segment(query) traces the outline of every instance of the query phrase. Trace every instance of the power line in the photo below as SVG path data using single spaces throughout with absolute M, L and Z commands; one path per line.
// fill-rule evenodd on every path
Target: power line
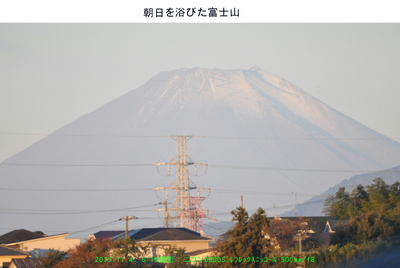
M 4 163 L 0 163 L 0 166 L 36 166 L 55 167 L 123 167 L 142 166 L 153 166 L 156 164 L 50 164 L 30 163 L 14 163 L 2 162 Z
M 92 229 L 93 229 L 106 226 L 109 225 L 114 224 L 118 222 L 119 221 L 115 220 L 110 222 L 109 222 L 96 226 L 92 227 L 82 230 L 70 232 L 67 233 L 70 235 L 74 235 L 74 234 L 83 232 L 88 231 Z M 45 233 L 65 233 L 64 229 L 63 231 L 45 230 L 41 230 Z M 0 229 L 5 230 L 16 230 L 13 228 L 0 228 Z
M 0 188 L 0 191 L 21 191 L 56 192 L 105 192 L 138 191 L 154 191 L 154 188 L 131 189 L 127 188 L 123 189 L 53 189 L 25 188 Z M 273 192 L 250 191 L 242 190 L 216 189 L 214 189 L 211 191 L 219 193 L 236 194 L 259 195 L 267 195 L 290 196 L 296 195 L 301 196 L 316 196 L 315 194 L 299 193 L 289 192 L 291 193 Z
M 118 220 L 116 220 L 106 223 L 96 226 L 81 230 L 77 231 L 70 232 L 69 235 L 74 235 L 80 233 L 85 232 L 98 228 L 114 224 L 118 222 Z
M 68 232 L 69 235 L 74 235 L 80 233 L 87 232 L 91 230 L 115 224 L 119 222 L 118 220 L 113 220 L 113 221 L 102 224 L 95 226 L 91 227 L 81 230 L 76 231 Z M 43 232 L 48 233 L 65 233 L 65 231 L 58 231 L 42 230 Z M 156 217 L 151 218 L 149 217 L 142 217 L 139 219 L 156 219 Z M 14 230 L 14 228 L 0 228 L 2 230 Z M 148 223 L 147 225 L 146 223 L 146 227 L 149 227 Z
M 274 206 L 266 208 L 264 208 L 267 212 L 270 210 L 280 209 L 287 208 L 291 208 L 297 206 L 306 206 L 311 205 L 317 203 L 325 202 L 325 199 L 317 199 L 319 200 L 308 201 L 298 204 L 290 204 L 278 206 Z M 220 215 L 222 216 L 231 215 L 231 212 L 219 211 L 211 211 L 210 215 L 216 216 Z M 251 209 L 247 210 L 248 213 L 252 213 L 257 211 L 257 209 Z
M 134 207 L 124 208 L 115 209 L 93 210 L 73 210 L 51 209 L 16 209 L 0 208 L 0 214 L 23 214 L 23 215 L 27 214 L 32 215 L 46 215 L 79 214 L 104 213 L 106 212 L 127 211 L 155 211 L 153 210 L 137 210 L 140 208 L 158 206 L 158 204 L 153 204 L 149 205 L 146 205 Z
M 225 165 L 213 164 L 208 164 L 208 167 L 220 168 L 229 169 L 257 170 L 276 171 L 303 172 L 335 172 L 364 173 L 374 173 L 378 172 L 395 173 L 399 173 L 400 170 L 393 170 L 389 169 L 385 170 L 372 170 L 350 169 L 316 169 L 308 168 L 310 169 L 302 168 L 278 168 L 270 167 L 248 166 Z M 12 163 L 4 162 L 0 163 L 0 167 L 27 166 L 32 166 L 55 167 L 127 167 L 154 166 L 158 164 L 51 164 L 29 163 Z
M 229 227 L 219 228 L 216 227 L 206 223 L 206 224 L 203 225 L 210 227 L 208 228 L 210 228 L 214 229 L 218 231 L 225 232 L 229 230 L 234 224 L 232 222 L 232 226 Z
M 111 135 L 101 134 L 103 135 L 97 134 L 66 134 L 46 133 L 39 133 L 19 132 L 0 132 L 0 135 L 5 135 L 26 136 L 39 136 L 60 137 L 101 137 L 112 138 L 116 137 L 127 138 L 160 138 L 171 137 L 169 136 L 159 136 L 153 135 L 155 136 L 149 135 Z
M 143 212 L 143 211 L 147 212 L 151 212 L 155 210 L 112 210 L 94 211 L 90 211 L 70 212 L 33 212 L 25 210 L 21 210 L 25 212 L 11 211 L 2 212 L 0 208 L 0 214 L 19 215 L 71 215 L 76 214 L 74 215 L 81 214 L 90 214 L 97 213 L 112 212 L 119 211 L 123 212 L 125 211 L 130 212 L 135 211 L 135 212 L 139 211 Z
M 384 137 L 244 137 L 236 136 L 238 137 L 220 136 L 198 136 L 199 138 L 220 139 L 233 139 L 254 140 L 275 140 L 279 141 L 292 140 L 305 140 L 303 141 L 312 140 L 400 140 L 400 138 Z
M 340 169 L 314 169 L 292 168 L 280 168 L 266 167 L 248 166 L 244 166 L 224 165 L 220 165 L 210 164 L 207 166 L 217 168 L 238 169 L 251 170 L 262 170 L 279 171 L 283 171 L 304 172 L 347 172 L 366 173 L 385 172 L 392 173 L 396 173 L 400 172 L 400 170 L 362 170 Z
M 44 189 L 22 188 L 0 188 L 0 191 L 45 191 L 54 192 L 52 191 L 59 192 L 73 192 L 75 191 L 80 192 L 78 191 L 87 192 L 106 192 L 111 191 L 109 192 L 116 191 L 154 191 L 154 189 L 152 188 L 132 189 Z
M 266 192 L 254 191 L 238 190 L 220 189 L 214 189 L 211 191 L 215 192 L 231 194 L 239 194 L 258 195 L 270 195 L 287 196 L 291 196 L 295 195 L 302 196 L 316 196 L 315 194 L 299 193 L 289 192 L 291 193 L 273 192 Z
M 312 140 L 400 140 L 400 138 L 396 137 L 257 137 L 225 136 L 196 136 L 197 138 L 214 139 L 223 139 L 261 140 L 275 140 L 279 141 L 290 140 L 305 140 L 303 141 Z M 28 136 L 39 136 L 62 137 L 94 137 L 117 138 L 167 138 L 172 137 L 169 135 L 119 135 L 115 134 L 111 135 L 103 134 L 67 134 L 45 133 L 16 132 L 0 132 L 0 135 Z

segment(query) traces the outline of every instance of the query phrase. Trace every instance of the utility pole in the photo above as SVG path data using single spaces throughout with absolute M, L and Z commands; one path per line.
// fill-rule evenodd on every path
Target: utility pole
M 166 189 L 166 198 L 164 202 L 159 202 L 160 205 L 165 205 L 165 208 L 163 209 L 158 209 L 158 211 L 162 211 L 163 210 L 165 211 L 164 216 L 164 225 L 167 229 L 169 226 L 169 221 L 170 219 L 168 207 L 169 202 L 168 201 L 168 187 L 161 187 L 159 188 L 155 188 L 155 190 L 164 189 Z
M 298 248 L 299 247 L 298 251 L 299 257 L 298 259 L 300 260 L 303 253 L 302 250 L 302 240 L 305 239 L 309 238 L 309 235 L 307 235 L 307 229 L 302 229 L 298 230 L 298 231 L 296 235 L 297 240 L 298 239 L 299 244 Z M 305 267 L 305 263 L 307 262 L 300 262 L 302 263 L 298 266 L 296 267 Z
M 301 233 L 298 238 L 299 242 L 299 257 L 301 257 L 302 251 L 302 238 Z
M 128 220 L 135 219 L 139 219 L 135 216 L 125 216 L 121 218 L 120 217 L 119 221 L 124 220 L 126 221 L 126 225 L 125 236 L 126 240 L 128 237 Z

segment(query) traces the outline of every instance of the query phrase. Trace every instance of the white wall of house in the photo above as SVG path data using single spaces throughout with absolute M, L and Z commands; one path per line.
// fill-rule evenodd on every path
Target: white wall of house
M 59 235 L 49 236 L 40 238 L 8 244 L 10 246 L 18 245 L 20 250 L 27 252 L 35 251 L 35 249 L 44 250 L 49 250 L 51 249 L 63 251 L 67 251 L 75 247 L 80 244 L 80 239 L 68 239 L 65 237 L 69 234 L 61 234 Z
M 2 268 L 5 262 L 6 263 L 10 263 L 12 260 L 13 259 L 24 259 L 28 257 L 28 255 L 13 255 L 15 256 L 12 255 L 8 256 L 0 256 L 0 268 Z

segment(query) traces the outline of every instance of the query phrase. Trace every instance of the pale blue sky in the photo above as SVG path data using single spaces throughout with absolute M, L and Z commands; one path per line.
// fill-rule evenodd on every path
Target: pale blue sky
M 0 24 L 0 149 L 0 161 L 4 160 L 43 137 L 35 134 L 48 134 L 80 116 L 97 108 L 146 82 L 151 77 L 161 72 L 186 67 L 220 68 L 225 69 L 247 69 L 255 66 L 282 77 L 341 112 L 375 130 L 399 141 L 400 135 L 399 117 L 400 113 L 398 75 L 400 68 L 400 24 L 262 24 L 242 23 L 238 24 Z

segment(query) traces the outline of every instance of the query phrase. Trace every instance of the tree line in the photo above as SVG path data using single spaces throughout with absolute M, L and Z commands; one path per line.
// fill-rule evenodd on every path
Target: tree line
M 390 185 L 380 178 L 376 178 L 371 185 L 365 187 L 360 184 L 350 192 L 346 191 L 345 187 L 340 187 L 338 191 L 333 195 L 329 195 L 325 202 L 325 206 L 324 213 L 329 216 L 333 216 L 345 221 L 338 229 L 334 237 L 333 244 L 360 243 L 368 241 L 395 236 L 400 234 L 400 182 L 396 182 Z
M 327 197 L 323 211 L 326 215 L 342 220 L 340 225 L 336 226 L 330 245 L 320 246 L 312 237 L 302 244 L 304 252 L 298 255 L 299 246 L 295 239 L 304 234 L 307 220 L 302 218 L 290 221 L 275 221 L 268 219 L 265 210 L 260 208 L 250 216 L 244 207 L 239 207 L 232 211 L 232 220 L 236 224 L 213 243 L 214 252 L 213 261 L 198 263 L 203 267 L 248 267 L 252 268 L 263 267 L 365 267 L 376 256 L 391 250 L 397 250 L 396 254 L 400 254 L 400 182 L 396 182 L 390 185 L 380 178 L 376 178 L 371 185 L 366 186 L 358 185 L 349 193 L 345 187 L 340 187 L 336 193 Z M 155 267 L 156 263 L 148 263 L 139 261 L 150 252 L 149 246 L 138 245 L 135 241 L 127 240 L 112 241 L 106 240 L 89 240 L 67 253 L 52 251 L 47 257 L 41 258 L 45 267 Z M 183 248 L 171 248 L 165 253 L 173 257 L 180 258 L 187 256 Z M 172 261 L 164 264 L 158 262 L 156 266 L 175 267 L 191 267 L 190 263 L 177 263 Z M 124 262 L 116 262 L 120 258 L 126 258 Z M 108 257 L 103 260 L 98 257 Z M 112 262 L 108 258 L 112 258 Z

